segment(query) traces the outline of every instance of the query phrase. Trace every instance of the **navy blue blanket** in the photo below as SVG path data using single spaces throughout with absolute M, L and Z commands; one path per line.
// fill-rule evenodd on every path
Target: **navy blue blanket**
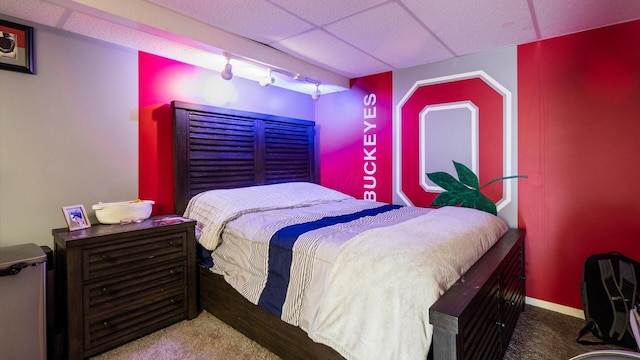
M 269 247 L 268 270 L 267 281 L 264 289 L 261 294 L 258 304 L 267 310 L 280 318 L 282 314 L 282 309 L 285 300 L 290 279 L 290 270 L 293 256 L 292 249 L 297 239 L 304 233 L 324 227 L 350 222 L 366 216 L 374 216 L 389 211 L 400 208 L 400 205 L 384 205 L 376 208 L 363 210 L 355 213 L 336 216 L 326 217 L 310 222 L 288 226 L 277 231 L 270 240 Z

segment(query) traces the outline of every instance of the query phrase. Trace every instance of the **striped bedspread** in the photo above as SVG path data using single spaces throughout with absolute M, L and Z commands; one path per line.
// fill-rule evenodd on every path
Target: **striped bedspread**
M 211 247 L 214 266 L 211 271 L 220 274 L 238 291 L 251 302 L 261 306 L 288 323 L 301 327 L 314 340 L 331 346 L 348 359 L 370 359 L 372 354 L 388 354 L 394 359 L 424 359 L 430 343 L 429 323 L 423 314 L 435 300 L 430 296 L 426 305 L 421 299 L 399 299 L 396 305 L 387 297 L 378 300 L 380 292 L 392 291 L 394 297 L 403 298 L 402 289 L 386 288 L 387 277 L 406 286 L 426 283 L 419 278 L 431 272 L 413 268 L 425 265 L 423 261 L 412 261 L 406 250 L 420 255 L 422 251 L 433 251 L 433 245 L 422 246 L 421 234 L 429 233 L 428 239 L 439 237 L 435 242 L 446 244 L 447 232 L 453 232 L 458 244 L 452 247 L 454 252 L 437 258 L 457 260 L 445 270 L 444 281 L 437 279 L 436 295 L 442 293 L 506 231 L 506 224 L 494 216 L 474 210 L 453 208 L 437 210 L 393 205 L 361 200 L 313 184 L 293 183 L 231 190 L 217 190 L 195 197 L 183 215 L 198 220 L 199 240 L 204 247 Z M 407 307 L 407 301 L 413 302 L 411 307 L 416 309 L 415 319 L 424 330 L 418 332 L 418 338 L 411 337 L 411 352 L 400 349 L 408 344 L 398 338 L 398 327 L 408 326 L 404 321 L 386 324 L 394 306 Z M 422 226 L 433 226 L 434 215 L 442 212 L 454 213 L 458 219 L 441 230 L 422 230 Z M 469 229 L 483 241 L 468 240 Z M 468 217 L 480 219 L 461 227 Z M 370 245 L 380 250 L 361 252 Z M 360 331 L 345 337 L 343 331 Z M 466 248 L 461 256 L 457 256 L 461 246 Z M 357 306 L 342 306 L 346 300 Z M 413 316 L 403 310 L 403 316 Z M 378 339 L 388 339 L 377 345 Z M 446 250 L 447 245 L 436 247 Z

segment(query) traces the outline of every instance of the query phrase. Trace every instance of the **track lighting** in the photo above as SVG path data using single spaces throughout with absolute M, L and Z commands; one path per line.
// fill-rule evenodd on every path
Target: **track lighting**
M 277 72 L 278 76 L 283 75 L 291 77 L 295 81 L 303 83 L 309 83 L 315 85 L 316 87 L 315 91 L 311 94 L 313 100 L 317 100 L 321 95 L 319 88 L 320 82 L 299 73 L 295 73 L 285 69 L 270 66 L 267 64 L 263 63 L 247 58 L 229 53 L 225 52 L 223 54 L 227 61 L 225 66 L 221 73 L 222 80 L 231 80 L 233 76 L 230 60 L 233 59 L 240 65 L 237 75 L 239 76 L 256 80 L 256 76 L 246 77 L 246 64 L 250 65 L 254 68 L 261 68 L 266 70 L 267 74 L 258 80 L 261 86 L 266 87 L 276 83 L 276 78 L 272 75 Z M 284 83 L 288 83 L 285 79 Z
M 267 74 L 266 77 L 265 77 L 259 81 L 259 84 L 264 87 L 268 86 L 274 83 L 275 83 L 275 79 L 272 75 L 272 71 L 269 67 Z
M 230 56 L 226 54 L 225 55 L 227 62 L 224 69 L 221 73 L 221 78 L 225 80 L 231 80 L 233 76 L 232 70 L 232 66 L 230 63 Z
M 312 99 L 314 100 L 318 100 L 321 95 L 321 93 L 319 89 L 319 84 L 316 84 L 316 89 L 311 95 Z

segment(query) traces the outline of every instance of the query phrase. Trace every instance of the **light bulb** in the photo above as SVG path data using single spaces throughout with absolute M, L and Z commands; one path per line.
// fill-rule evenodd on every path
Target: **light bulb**
M 227 62 L 224 69 L 221 73 L 221 78 L 225 80 L 231 80 L 233 76 L 232 70 L 232 66 L 230 63 L 230 59 L 231 58 L 227 57 Z
M 312 99 L 314 100 L 318 100 L 321 95 L 321 93 L 319 89 L 319 85 L 316 85 L 316 89 L 311 95 Z
M 264 87 L 268 86 L 274 83 L 275 83 L 275 79 L 272 75 L 272 73 L 271 69 L 269 69 L 267 74 L 264 78 L 259 81 L 259 84 Z

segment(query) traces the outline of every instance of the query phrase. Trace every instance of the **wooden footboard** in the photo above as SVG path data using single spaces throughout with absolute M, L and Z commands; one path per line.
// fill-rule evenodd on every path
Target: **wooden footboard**
M 434 360 L 455 359 L 502 359 L 516 324 L 520 312 L 524 310 L 525 287 L 524 244 L 524 230 L 509 230 L 479 261 L 430 308 L 430 322 L 434 327 Z
M 304 331 L 279 319 L 272 314 L 260 307 L 251 303 L 226 282 L 222 276 L 214 274 L 204 268 L 200 267 L 200 304 L 202 308 L 256 342 L 284 359 L 299 360 L 345 360 L 342 356 L 329 347 L 312 341 Z
M 519 314 L 524 308 L 524 231 L 510 229 L 464 276 L 430 308 L 430 321 L 434 328 L 432 351 L 433 359 L 502 359 Z M 262 308 L 249 302 L 222 278 L 201 267 L 200 272 L 200 305 L 205 310 L 284 359 L 317 360 L 345 360 L 342 356 L 330 347 L 314 342 L 299 328 L 284 322 Z

